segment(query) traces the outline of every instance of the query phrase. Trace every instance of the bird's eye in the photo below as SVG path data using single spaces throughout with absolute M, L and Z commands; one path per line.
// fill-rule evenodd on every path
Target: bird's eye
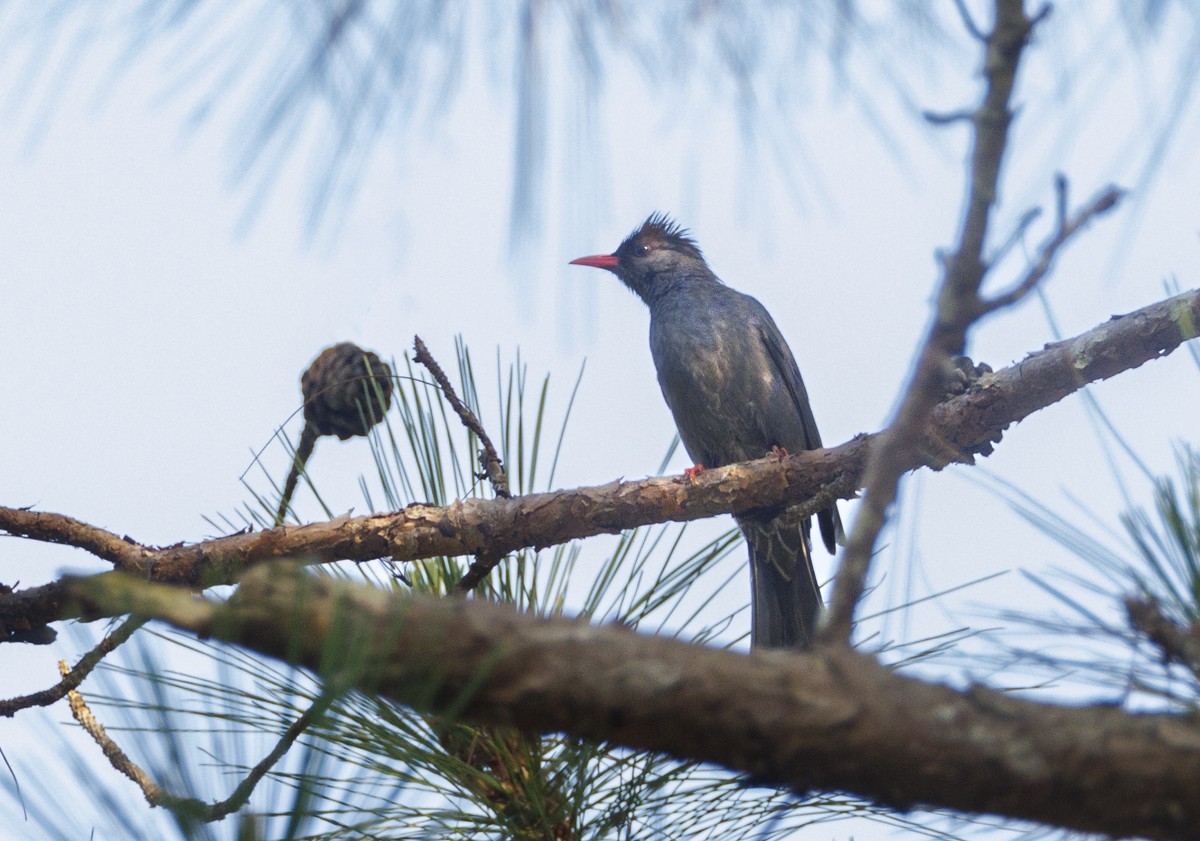
M 636 249 L 636 253 L 640 256 L 644 256 L 648 255 L 651 251 L 651 246 L 646 243 L 640 243 Z

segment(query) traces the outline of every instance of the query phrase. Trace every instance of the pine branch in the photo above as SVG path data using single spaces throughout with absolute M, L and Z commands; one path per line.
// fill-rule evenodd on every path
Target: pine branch
M 663 477 L 492 500 L 470 498 L 445 507 L 414 504 L 397 513 L 338 518 L 331 521 L 238 534 L 194 544 L 153 548 L 61 515 L 0 506 L 0 530 L 19 537 L 76 546 L 148 580 L 197 588 L 233 583 L 252 565 L 279 558 L 300 558 L 312 563 L 392 557 L 399 561 L 438 556 L 503 554 L 530 547 L 541 548 L 595 535 L 669 521 L 686 521 L 787 505 L 812 514 L 835 498 L 849 498 L 859 486 L 868 453 L 879 435 L 861 435 L 836 448 L 775 457 L 709 470 L 694 479 Z M 1109 321 L 1071 339 L 1048 345 L 1015 365 L 981 377 L 967 392 L 934 408 L 921 448 L 905 455 L 904 469 L 972 462 L 975 455 L 986 455 L 1007 427 L 1098 380 L 1106 379 L 1165 355 L 1196 335 L 1200 319 L 1200 290 L 1193 290 Z M 0 627 L 16 629 L 44 625 L 71 615 L 62 581 L 0 595 Z
M 746 655 L 562 619 L 541 619 L 492 602 L 403 595 L 280 569 L 250 575 L 236 599 L 221 603 L 117 573 L 69 581 L 70 594 L 98 613 L 128 610 L 305 666 L 320 674 L 423 711 L 479 724 L 512 726 L 532 732 L 559 733 L 724 765 L 747 774 L 757 785 L 786 786 L 803 797 L 812 789 L 846 791 L 903 809 L 926 806 L 1000 815 L 1081 831 L 1156 839 L 1200 838 L 1200 725 L 1190 716 L 1129 714 L 1111 705 L 1068 707 L 1037 703 L 975 685 L 962 691 L 909 678 L 841 645 L 820 646 L 808 653 L 762 652 Z

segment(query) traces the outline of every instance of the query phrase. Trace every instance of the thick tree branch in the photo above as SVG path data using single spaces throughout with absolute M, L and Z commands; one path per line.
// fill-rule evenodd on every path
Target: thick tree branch
M 152 581 L 198 587 L 233 583 L 252 564 L 283 558 L 300 558 L 312 563 L 346 560 L 362 561 L 391 556 L 401 560 L 438 556 L 503 554 L 666 521 L 684 521 L 800 503 L 813 512 L 833 498 L 851 496 L 858 487 L 868 451 L 878 436 L 862 435 L 839 447 L 711 469 L 686 482 L 682 477 L 654 478 L 503 499 L 467 499 L 447 507 L 413 505 L 398 513 L 339 518 L 332 521 L 239 534 L 190 545 L 151 548 L 61 515 L 0 507 L 0 529 L 16 536 L 78 546 Z M 1170 353 L 1184 341 L 1195 338 L 1200 320 L 1200 290 L 1193 290 L 1109 321 L 1074 338 L 1046 346 L 1018 364 L 983 377 L 965 394 L 938 405 L 932 414 L 920 452 L 906 452 L 903 469 L 970 460 L 974 453 L 986 452 L 1008 426 L 1084 387 Z M 65 593 L 61 581 L 0 596 L 0 624 L 7 628 L 36 626 L 63 619 Z
M 64 515 L 36 511 L 28 508 L 0 508 L 0 528 L 9 535 L 80 548 L 101 559 L 111 562 L 115 569 L 136 573 L 146 572 L 153 565 L 156 550 L 141 545 L 128 537 L 124 537 Z
M 848 791 L 900 809 L 930 806 L 1013 817 L 1081 831 L 1162 839 L 1200 838 L 1200 724 L 1186 716 L 1128 714 L 1107 704 L 1067 708 L 1028 701 L 979 686 L 960 691 L 907 678 L 839 644 L 805 653 L 763 652 L 744 655 L 560 619 L 539 619 L 487 601 L 406 596 L 277 569 L 252 573 L 231 602 L 199 600 L 177 588 L 148 584 L 115 572 L 71 582 L 70 593 L 98 613 L 127 611 L 164 619 L 178 627 L 300 663 L 320 674 L 430 713 L 457 715 L 473 723 L 511 725 L 537 732 L 556 732 L 715 763 L 746 773 L 756 784 L 787 786 L 802 796 L 812 789 Z

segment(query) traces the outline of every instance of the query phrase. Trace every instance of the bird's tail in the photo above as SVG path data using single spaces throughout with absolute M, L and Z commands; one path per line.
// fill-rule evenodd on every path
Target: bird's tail
M 767 520 L 741 517 L 738 522 L 748 545 L 751 572 L 752 648 L 808 648 L 812 643 L 822 602 L 811 559 L 810 524 L 807 518 L 802 524 L 782 516 Z

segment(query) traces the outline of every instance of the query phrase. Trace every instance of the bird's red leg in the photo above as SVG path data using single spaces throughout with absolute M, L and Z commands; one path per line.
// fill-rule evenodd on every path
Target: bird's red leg
M 783 459 L 789 456 L 789 452 L 785 448 L 775 444 L 771 449 L 770 454 L 782 460 Z
M 692 467 L 685 469 L 684 475 L 688 480 L 693 480 L 707 469 L 703 464 L 697 464 Z

